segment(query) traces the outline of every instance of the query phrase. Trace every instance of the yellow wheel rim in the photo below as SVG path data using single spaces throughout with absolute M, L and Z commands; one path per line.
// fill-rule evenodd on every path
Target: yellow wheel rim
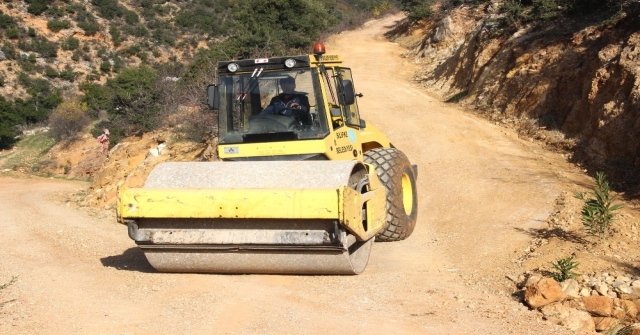
M 402 196 L 404 209 L 406 214 L 409 215 L 412 213 L 414 200 L 413 197 L 413 190 L 410 176 L 405 172 L 402 176 Z

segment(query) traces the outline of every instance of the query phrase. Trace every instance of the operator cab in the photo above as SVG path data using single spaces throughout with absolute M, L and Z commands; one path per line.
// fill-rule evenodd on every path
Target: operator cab
M 337 56 L 331 65 L 326 65 L 320 61 L 321 55 L 316 54 L 315 62 L 310 55 L 299 56 L 241 60 L 218 63 L 218 84 L 208 86 L 208 103 L 211 109 L 218 109 L 219 144 L 251 143 L 319 139 L 327 137 L 331 130 L 347 126 L 358 128 L 364 127 L 364 122 L 359 118 L 350 69 L 337 66 L 340 62 Z M 265 111 L 273 98 L 283 93 L 283 82 L 295 80 L 295 90 L 293 94 L 305 102 L 304 107 L 273 113 L 273 108 Z
M 323 110 L 324 104 L 317 99 L 322 96 L 319 85 L 313 68 L 278 71 L 265 71 L 261 68 L 256 71 L 236 74 L 221 74 L 218 79 L 219 101 L 219 129 L 220 143 L 243 143 L 322 138 L 328 134 L 328 124 Z M 282 93 L 281 81 L 293 77 L 296 86 L 295 95 L 305 97 L 310 106 L 305 106 L 308 111 L 298 110 L 288 111 L 284 113 L 261 114 L 269 105 L 272 99 Z

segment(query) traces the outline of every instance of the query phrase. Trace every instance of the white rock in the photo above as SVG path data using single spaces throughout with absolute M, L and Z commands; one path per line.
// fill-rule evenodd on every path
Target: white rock
M 594 288 L 600 295 L 606 296 L 609 290 L 608 285 L 607 285 L 604 283 L 599 283 L 595 285 Z
M 630 278 L 622 275 L 616 278 L 616 282 L 630 282 L 631 280 Z
M 162 143 L 158 145 L 157 148 L 159 154 L 161 154 L 163 150 L 167 145 L 166 143 Z
M 591 291 L 587 288 L 582 288 L 580 291 L 580 296 L 589 296 L 591 295 Z
M 622 286 L 628 284 L 624 281 L 620 281 L 616 279 L 616 280 L 612 285 L 612 287 L 616 288 L 617 287 Z
M 575 279 L 568 279 L 561 283 L 560 283 L 564 294 L 570 297 L 574 297 L 576 298 L 580 297 L 580 287 L 578 283 Z
M 625 294 L 631 294 L 633 291 L 631 287 L 626 284 L 622 284 L 624 285 L 617 286 L 615 289 L 617 292 Z
M 158 149 L 156 148 L 152 148 L 154 149 L 150 149 L 148 153 L 147 157 L 151 156 L 156 157 L 160 156 L 158 155 L 160 154 Z

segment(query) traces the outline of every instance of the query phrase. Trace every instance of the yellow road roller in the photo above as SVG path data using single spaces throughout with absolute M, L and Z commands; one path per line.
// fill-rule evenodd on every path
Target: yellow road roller
M 151 265 L 160 272 L 304 274 L 360 274 L 367 265 L 373 241 L 400 241 L 411 235 L 417 220 L 416 166 L 377 129 L 360 117 L 356 99 L 363 96 L 355 90 L 350 68 L 343 67 L 341 56 L 326 54 L 324 45 L 317 43 L 311 55 L 223 61 L 217 64 L 218 83 L 207 88 L 207 103 L 218 115 L 218 153 L 220 160 L 215 162 L 169 162 L 160 164 L 153 169 L 141 188 L 120 188 L 117 199 L 118 222 L 127 225 L 129 235 L 144 253 Z

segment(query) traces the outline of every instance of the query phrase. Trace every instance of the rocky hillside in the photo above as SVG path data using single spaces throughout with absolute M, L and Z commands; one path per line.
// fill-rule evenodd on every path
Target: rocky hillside
M 499 22 L 506 15 L 501 8 L 502 1 L 492 1 L 473 6 L 463 5 L 421 21 L 412 23 L 406 22 L 391 33 L 391 37 L 409 49 L 405 56 L 422 65 L 422 70 L 414 77 L 429 90 L 452 102 L 460 102 L 465 106 L 496 121 L 517 127 L 525 134 L 543 140 L 552 145 L 569 151 L 571 160 L 588 168 L 590 172 L 605 171 L 619 190 L 626 190 L 630 196 L 638 196 L 640 168 L 640 41 L 640 2 L 632 3 L 614 17 L 572 17 L 543 25 L 527 24 L 511 34 L 505 34 Z

